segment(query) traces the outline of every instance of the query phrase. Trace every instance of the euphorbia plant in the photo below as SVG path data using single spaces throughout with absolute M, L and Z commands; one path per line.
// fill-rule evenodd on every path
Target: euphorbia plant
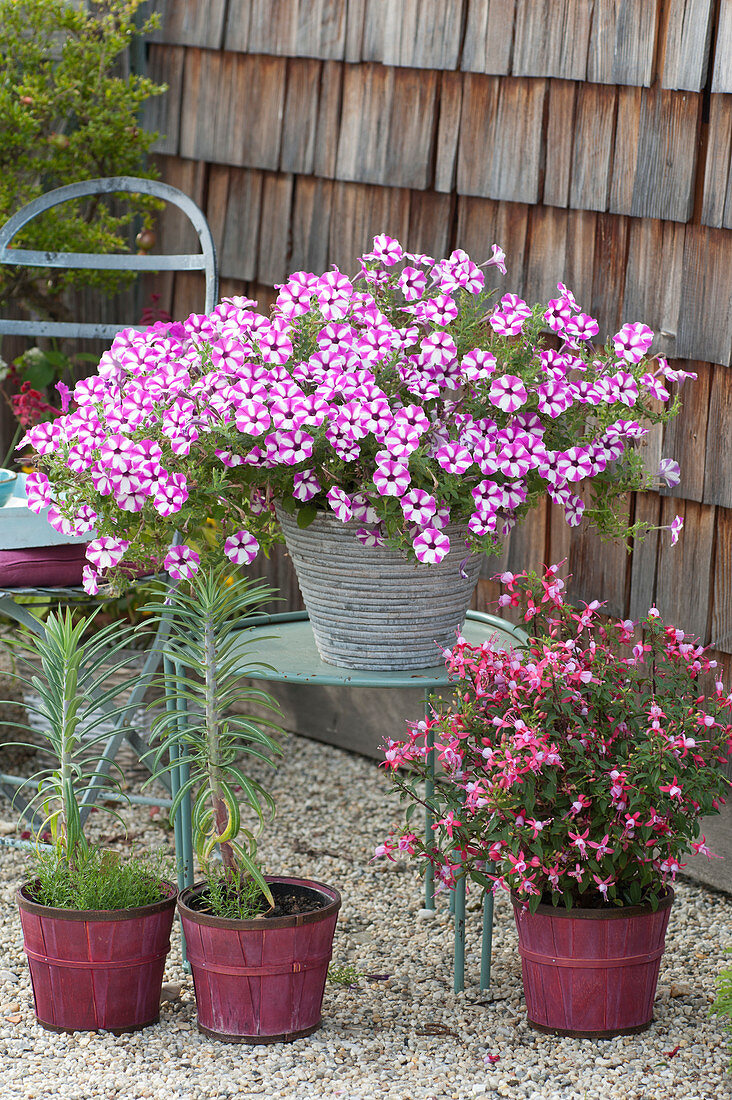
M 26 631 L 12 643 L 21 666 L 16 678 L 26 692 L 23 705 L 37 720 L 32 731 L 41 733 L 54 764 L 29 778 L 29 784 L 37 783 L 37 789 L 28 802 L 38 820 L 31 889 L 33 900 L 50 907 L 76 909 L 123 909 L 161 900 L 167 896 L 167 887 L 160 879 L 160 862 L 141 857 L 124 859 L 87 839 L 84 832 L 81 807 L 94 794 L 96 808 L 122 820 L 105 801 L 105 795 L 117 793 L 119 786 L 109 769 L 117 766 L 105 759 L 104 748 L 109 736 L 109 722 L 130 711 L 124 695 L 134 682 L 132 665 L 140 655 L 130 647 L 133 631 L 115 622 L 99 630 L 95 614 L 75 618 L 69 609 L 48 614 L 42 635 Z
M 534 910 L 541 901 L 573 907 L 649 903 L 655 906 L 690 851 L 709 853 L 703 836 L 698 840 L 700 817 L 718 812 L 729 782 L 723 769 L 730 746 L 732 698 L 718 681 L 709 697 L 700 692 L 699 676 L 716 668 L 703 649 L 682 630 L 664 624 L 654 608 L 641 623 L 604 620 L 598 603 L 575 608 L 564 600 L 564 584 L 553 565 L 543 575 L 503 573 L 506 592 L 501 601 L 524 606 L 529 638 L 524 648 L 502 651 L 489 642 L 474 648 L 459 639 L 447 659 L 455 684 L 455 699 L 411 730 L 406 740 L 387 743 L 386 762 L 408 810 L 410 826 L 417 806 L 428 805 L 434 819 L 427 842 L 412 831 L 389 839 L 377 849 L 378 856 L 407 851 L 432 865 L 440 881 L 449 887 L 466 874 L 486 888 L 509 887 Z M 436 765 L 433 795 L 425 799 L 423 783 Z
M 668 386 L 690 376 L 648 356 L 654 334 L 644 324 L 626 324 L 604 346 L 594 343 L 599 327 L 561 284 L 556 299 L 532 308 L 512 293 L 492 302 L 481 270 L 462 249 L 441 260 L 407 252 L 394 239 L 379 235 L 352 280 L 336 269 L 319 276 L 297 271 L 280 289 L 270 318 L 260 315 L 250 299 L 226 299 L 209 315 L 120 334 L 102 358 L 97 375 L 77 383 L 66 416 L 32 429 L 26 438 L 38 455 L 39 472 L 28 478 L 29 507 L 39 510 L 50 504 L 52 525 L 80 533 L 96 528 L 85 585 L 91 590 L 124 558 L 136 562 L 162 561 L 174 577 L 191 575 L 199 564 L 199 548 L 184 543 L 172 548 L 173 532 L 195 532 L 208 516 L 222 522 L 227 556 L 243 564 L 279 536 L 274 514 L 275 499 L 305 527 L 322 510 L 349 522 L 367 546 L 389 541 L 425 563 L 440 561 L 449 550 L 448 524 L 462 524 L 468 550 L 496 551 L 513 524 L 546 495 L 560 504 L 571 527 L 587 519 L 607 535 L 637 534 L 643 524 L 628 525 L 618 504 L 625 492 L 658 483 L 646 472 L 637 445 L 648 429 L 678 411 Z M 666 462 L 660 472 L 668 481 L 678 477 L 676 463 Z M 495 245 L 490 263 L 505 271 L 502 252 Z
M 191 774 L 177 792 L 171 811 L 172 819 L 184 799 L 193 795 L 192 829 L 195 852 L 208 881 L 207 905 L 219 916 L 244 918 L 272 905 L 272 895 L 257 861 L 255 823 L 264 824 L 265 812 L 274 814 L 275 804 L 269 792 L 242 769 L 242 756 L 271 765 L 282 750 L 270 732 L 280 729 L 266 714 L 278 715 L 278 706 L 268 693 L 241 681 L 255 666 L 247 660 L 248 639 L 241 622 L 253 615 L 273 594 L 267 586 L 233 574 L 228 563 L 200 571 L 188 584 L 181 582 L 173 592 L 162 584 L 148 610 L 169 620 L 170 633 L 165 652 L 176 667 L 175 675 L 168 670 L 160 682 L 165 691 L 166 708 L 156 718 L 153 731 L 159 742 L 155 756 L 155 775 L 176 766 L 177 756 L 166 766 L 163 762 L 173 746 L 185 754 Z M 253 822 L 242 822 L 241 802 L 252 812 Z M 253 706 L 260 713 L 255 717 L 249 712 Z

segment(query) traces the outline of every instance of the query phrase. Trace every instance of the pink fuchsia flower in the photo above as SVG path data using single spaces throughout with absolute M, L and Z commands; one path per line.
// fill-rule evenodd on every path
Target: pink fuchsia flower
M 86 559 L 99 570 L 111 568 L 117 565 L 122 559 L 130 544 L 128 540 L 112 537 L 101 537 L 90 542 L 86 549 Z
M 27 503 L 28 508 L 36 514 L 40 514 L 51 502 L 51 489 L 48 477 L 42 472 L 35 471 L 27 475 L 25 484 Z
M 411 481 L 411 476 L 407 466 L 390 458 L 387 452 L 377 452 L 377 466 L 372 478 L 374 485 L 381 496 L 394 496 L 401 497 L 407 490 Z
M 436 564 L 442 561 L 450 551 L 450 542 L 449 537 L 435 527 L 427 527 L 413 541 L 412 545 L 419 561 L 425 564 Z
M 427 525 L 434 516 L 437 509 L 435 498 L 425 491 L 420 489 L 412 489 L 402 497 L 401 502 L 402 509 L 406 519 L 423 527 Z
M 672 522 L 669 528 L 671 535 L 671 546 L 676 545 L 684 525 L 684 520 L 682 516 L 677 515 Z
M 650 349 L 654 336 L 653 332 L 647 325 L 640 323 L 626 323 L 613 338 L 616 354 L 627 362 L 635 364 L 639 363 Z
M 189 546 L 183 544 L 178 546 L 171 546 L 163 562 L 164 567 L 171 577 L 178 580 L 190 579 L 198 570 L 200 562 L 200 556 Z
M 259 545 L 255 537 L 245 529 L 241 529 L 224 541 L 224 553 L 235 565 L 248 565 L 253 562 L 259 549 Z
M 513 375 L 503 375 L 493 381 L 488 396 L 491 403 L 505 412 L 512 413 L 525 404 L 527 397 L 527 391 L 521 379 Z
M 344 523 L 350 521 L 353 517 L 352 503 L 350 497 L 346 494 L 344 490 L 338 487 L 333 487 L 327 492 L 326 497 L 331 508 L 334 513 L 339 520 Z

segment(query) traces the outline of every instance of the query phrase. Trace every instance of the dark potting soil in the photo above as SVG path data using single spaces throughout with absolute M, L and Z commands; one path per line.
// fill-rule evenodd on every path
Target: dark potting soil
M 275 905 L 268 910 L 266 900 L 262 897 L 262 912 L 252 915 L 258 918 L 265 919 L 308 913 L 325 908 L 329 903 L 330 899 L 309 887 L 280 883 L 272 883 L 271 888 Z M 198 912 L 211 913 L 208 891 L 204 890 L 189 900 L 190 908 Z

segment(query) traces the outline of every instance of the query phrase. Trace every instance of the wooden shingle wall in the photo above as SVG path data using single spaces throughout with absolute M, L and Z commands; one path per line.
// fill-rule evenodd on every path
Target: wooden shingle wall
M 496 241 L 507 251 L 509 273 L 504 280 L 492 269 L 493 284 L 535 300 L 550 296 L 561 279 L 599 320 L 603 336 L 627 321 L 645 320 L 657 333 L 655 349 L 699 374 L 686 388 L 684 412 L 648 450 L 681 461 L 681 486 L 627 500 L 629 516 L 667 525 L 676 513 L 685 516 L 686 532 L 673 550 L 666 532 L 652 534 L 631 552 L 568 529 L 554 508 L 542 507 L 507 541 L 501 561 L 487 563 L 486 577 L 498 567 L 521 568 L 568 555 L 577 595 L 607 600 L 609 611 L 638 617 L 655 600 L 661 611 L 728 655 L 732 647 L 732 0 L 154 0 L 163 22 L 148 46 L 149 73 L 170 86 L 167 94 L 152 101 L 147 123 L 164 133 L 156 148 L 163 178 L 189 192 L 207 211 L 219 248 L 223 293 L 247 292 L 266 308 L 274 286 L 294 270 L 354 269 L 354 260 L 377 232 L 388 232 L 414 250 L 441 256 L 460 245 L 481 261 Z M 196 306 L 195 275 L 168 280 L 166 300 L 176 315 Z M 295 591 L 278 558 L 271 567 L 293 600 Z M 486 578 L 477 598 L 484 603 L 494 590 Z

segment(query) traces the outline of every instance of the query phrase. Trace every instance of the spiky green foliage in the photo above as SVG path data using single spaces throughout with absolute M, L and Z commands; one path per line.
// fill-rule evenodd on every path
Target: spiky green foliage
M 250 671 L 271 667 L 247 659 L 251 643 L 241 621 L 254 614 L 274 595 L 268 585 L 232 575 L 229 564 L 201 571 L 172 594 L 162 584 L 148 610 L 170 619 L 170 639 L 165 648 L 178 670 L 176 675 L 166 675 L 163 682 L 170 707 L 156 717 L 152 734 L 160 741 L 155 754 L 155 772 L 165 772 L 164 757 L 172 744 L 188 753 L 191 778 L 180 788 L 171 810 L 171 820 L 185 797 L 193 795 L 192 823 L 195 852 L 202 870 L 211 879 L 220 877 L 212 858 L 218 847 L 225 881 L 231 884 L 232 892 L 241 891 L 242 880 L 251 879 L 272 905 L 271 893 L 256 859 L 256 833 L 274 813 L 275 803 L 269 792 L 242 769 L 241 755 L 271 765 L 282 750 L 273 736 L 280 728 L 267 714 L 280 715 L 276 701 L 264 690 L 241 683 Z M 258 824 L 257 829 L 242 821 L 241 804 L 248 806 Z M 180 706 L 188 707 L 188 722 L 180 724 Z M 253 706 L 266 715 L 256 718 L 248 710 Z
M 58 859 L 55 851 L 39 850 L 34 861 L 33 899 L 39 904 L 55 908 L 75 910 L 112 911 L 142 906 L 162 901 L 168 894 L 168 888 L 164 880 L 170 877 L 169 859 L 164 853 L 140 854 L 130 858 L 127 853 L 106 851 L 90 847 L 84 853 L 78 852 L 72 864 Z
M 134 679 L 119 679 L 119 673 L 129 668 L 138 656 L 129 650 L 133 632 L 116 622 L 98 630 L 94 621 L 98 612 L 75 619 L 70 609 L 49 613 L 43 635 L 24 630 L 20 637 L 9 642 L 18 656 L 17 680 L 28 692 L 23 704 L 27 712 L 39 718 L 38 728 L 20 727 L 43 737 L 56 766 L 31 776 L 28 783 L 38 783 L 38 790 L 29 800 L 30 807 L 43 816 L 38 835 L 49 830 L 57 860 L 70 866 L 90 851 L 81 823 L 80 805 L 88 789 L 117 791 L 119 786 L 112 775 L 103 775 L 96 770 L 105 757 L 99 750 L 109 736 L 108 723 L 130 710 L 122 697 Z M 107 807 L 99 806 L 118 819 L 119 815 Z

